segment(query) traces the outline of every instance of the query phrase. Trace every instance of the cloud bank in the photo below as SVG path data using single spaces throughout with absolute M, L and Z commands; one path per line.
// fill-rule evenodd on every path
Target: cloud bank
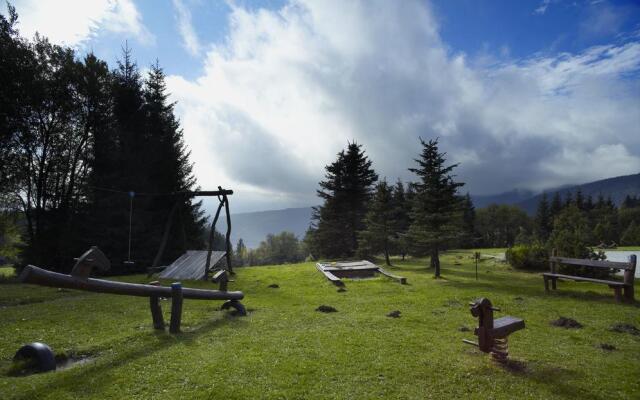
M 141 15 L 132 0 L 67 0 L 63 1 L 49 0 L 20 0 L 13 2 L 19 14 L 19 28 L 22 35 L 31 38 L 38 32 L 48 38 L 53 42 L 67 45 L 72 47 L 81 45 L 102 31 L 123 34 L 129 34 L 143 44 L 148 44 L 154 41 L 154 37 L 143 24 Z
M 411 179 L 408 170 L 418 152 L 419 138 L 438 137 L 451 162 L 461 162 L 457 177 L 468 184 L 464 188 L 478 195 L 519 187 L 539 190 L 567 183 L 577 183 L 640 171 L 640 40 L 588 48 L 580 54 L 539 55 L 526 59 L 486 63 L 450 51 L 438 33 L 438 23 L 429 7 L 422 2 L 361 1 L 357 2 L 297 0 L 276 11 L 251 11 L 235 5 L 230 16 L 230 30 L 226 41 L 213 47 L 207 54 L 203 75 L 192 81 L 172 75 L 169 82 L 192 154 L 200 184 L 205 188 L 223 184 L 238 189 L 241 210 L 316 204 L 315 190 L 324 173 L 323 169 L 351 139 L 363 144 L 381 177 Z

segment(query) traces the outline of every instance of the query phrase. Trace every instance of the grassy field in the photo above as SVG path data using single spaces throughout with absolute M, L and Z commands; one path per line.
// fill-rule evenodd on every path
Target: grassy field
M 0 278 L 7 277 L 12 277 L 14 274 L 14 269 L 13 267 L 3 266 L 5 267 L 0 267 Z
M 443 258 L 443 279 L 433 280 L 432 272 L 416 261 L 399 262 L 391 271 L 409 278 L 405 287 L 383 278 L 347 281 L 346 292 L 339 292 L 316 271 L 313 264 L 242 268 L 230 288 L 245 291 L 248 317 L 235 317 L 219 310 L 220 302 L 185 300 L 182 333 L 174 336 L 152 331 L 147 299 L 107 295 L 5 283 L 0 288 L 0 399 L 333 399 L 426 399 L 472 398 L 479 399 L 640 399 L 640 336 L 610 331 L 610 327 L 618 322 L 640 326 L 640 306 L 616 303 L 607 286 L 584 283 L 559 283 L 559 291 L 546 295 L 539 274 L 517 272 L 491 258 L 481 261 L 477 282 L 470 252 L 451 252 Z M 463 338 L 473 338 L 472 332 L 460 332 L 461 327 L 473 328 L 477 321 L 469 314 L 467 302 L 484 295 L 503 311 L 499 315 L 512 315 L 525 318 L 527 328 L 510 336 L 511 368 L 494 364 L 487 355 L 461 342 Z M 22 377 L 7 376 L 13 354 L 24 342 L 45 341 L 57 352 L 76 357 L 90 357 L 88 362 L 59 371 Z M 549 325 L 560 316 L 571 317 L 585 326 L 580 329 L 566 329 Z M 326 314 L 314 311 L 321 304 L 336 307 L 337 313 Z M 385 315 L 394 310 L 401 310 L 401 318 L 390 318 Z M 145 276 L 126 277 L 126 281 L 145 282 Z M 169 316 L 170 302 L 163 302 L 165 318 Z M 613 345 L 616 350 L 602 350 L 602 343 Z M 195 283 L 190 286 L 211 287 L 206 283 Z

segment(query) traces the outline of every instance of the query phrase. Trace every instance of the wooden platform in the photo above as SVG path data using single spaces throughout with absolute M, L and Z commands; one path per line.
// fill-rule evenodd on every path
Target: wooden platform
M 370 278 L 375 277 L 378 273 L 395 280 L 402 284 L 406 284 L 406 278 L 394 275 L 389 273 L 377 265 L 363 259 L 362 261 L 326 262 L 317 263 L 316 266 L 319 271 L 324 274 L 327 279 L 338 286 L 343 286 L 344 284 L 341 278 Z
M 181 256 L 163 270 L 158 277 L 164 279 L 189 280 L 199 280 L 204 278 L 207 254 L 207 251 L 193 250 L 189 250 Z M 222 251 L 213 251 L 211 255 L 210 266 L 213 267 L 225 256 L 226 252 Z

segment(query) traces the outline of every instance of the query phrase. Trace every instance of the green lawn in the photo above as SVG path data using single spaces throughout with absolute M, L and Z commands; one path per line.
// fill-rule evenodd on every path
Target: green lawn
M 470 252 L 453 252 L 443 258 L 443 279 L 437 280 L 421 264 L 408 260 L 389 270 L 409 278 L 406 287 L 383 278 L 346 282 L 347 292 L 340 293 L 310 264 L 239 269 L 231 288 L 245 291 L 249 317 L 236 317 L 218 310 L 220 302 L 184 300 L 183 333 L 176 336 L 152 331 L 147 299 L 10 284 L 0 285 L 0 399 L 328 399 L 423 399 L 427 398 L 526 399 L 640 399 L 640 337 L 608 330 L 614 323 L 627 323 L 640 327 L 640 307 L 615 303 L 607 286 L 584 283 L 559 283 L 559 291 L 546 296 L 540 275 L 515 271 L 491 258 L 480 262 L 479 278 L 476 282 Z M 510 336 L 511 355 L 525 370 L 514 370 L 495 365 L 487 355 L 461 342 L 463 338 L 473 338 L 472 332 L 459 332 L 459 327 L 473 327 L 477 321 L 469 314 L 467 302 L 484 295 L 503 311 L 499 315 L 512 315 L 525 318 L 527 328 Z M 59 354 L 93 356 L 93 361 L 57 372 L 20 377 L 7 377 L 11 358 L 20 345 L 33 341 L 45 341 Z M 581 329 L 568 330 L 549 325 L 558 316 L 574 318 L 585 326 Z M 338 308 L 338 313 L 324 314 L 313 310 L 323 303 Z M 601 342 L 616 346 L 617 350 L 607 351 L 600 349 Z M 403 314 L 396 320 L 385 315 L 395 309 Z M 145 283 L 145 277 L 137 276 L 125 279 Z M 170 301 L 162 303 L 168 321 Z M 194 283 L 189 286 L 210 287 L 207 283 Z M 267 288 L 273 282 L 281 286 L 277 289 Z
M 14 268 L 13 267 L 3 266 L 4 267 L 0 267 L 0 278 L 6 277 L 7 278 L 14 276 L 15 272 Z

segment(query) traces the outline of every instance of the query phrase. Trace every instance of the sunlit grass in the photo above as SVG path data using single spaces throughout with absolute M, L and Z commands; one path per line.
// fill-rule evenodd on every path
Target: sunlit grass
M 175 336 L 153 332 L 147 299 L 10 284 L 0 285 L 0 371 L 8 370 L 13 354 L 22 344 L 37 340 L 48 343 L 56 352 L 94 356 L 94 361 L 62 371 L 24 377 L 0 376 L 0 399 L 130 398 L 177 399 L 240 399 L 285 398 L 296 399 L 451 398 L 540 399 L 561 398 L 626 399 L 640 398 L 640 337 L 611 331 L 609 327 L 617 322 L 640 326 L 640 307 L 615 303 L 607 286 L 584 283 L 559 283 L 559 291 L 546 295 L 540 275 L 510 270 L 509 266 L 492 259 L 481 260 L 477 282 L 471 251 L 455 251 L 443 257 L 443 279 L 435 280 L 426 260 L 393 260 L 396 266 L 387 268 L 393 273 L 407 277 L 410 285 L 403 286 L 384 278 L 346 281 L 346 292 L 340 293 L 310 264 L 240 268 L 230 289 L 244 291 L 249 317 L 234 317 L 218 310 L 220 302 L 184 300 L 183 333 Z M 512 371 L 492 364 L 490 357 L 461 342 L 463 338 L 473 339 L 473 332 L 459 332 L 460 326 L 471 328 L 477 323 L 468 310 L 467 302 L 485 295 L 506 314 L 525 318 L 527 328 L 510 336 L 510 348 L 513 358 L 525 364 L 525 372 Z M 580 330 L 567 330 L 550 326 L 549 322 L 561 316 L 574 318 L 585 326 Z M 321 304 L 334 306 L 338 313 L 325 314 L 314 311 Z M 617 350 L 607 352 L 599 347 L 602 342 L 615 346 Z M 390 318 L 385 315 L 394 310 L 402 311 L 399 319 Z M 170 301 L 164 302 L 165 321 L 169 319 Z M 137 275 L 125 279 L 143 283 L 147 278 Z M 213 287 L 205 282 L 191 283 L 187 286 Z M 276 282 L 278 289 L 267 287 Z

